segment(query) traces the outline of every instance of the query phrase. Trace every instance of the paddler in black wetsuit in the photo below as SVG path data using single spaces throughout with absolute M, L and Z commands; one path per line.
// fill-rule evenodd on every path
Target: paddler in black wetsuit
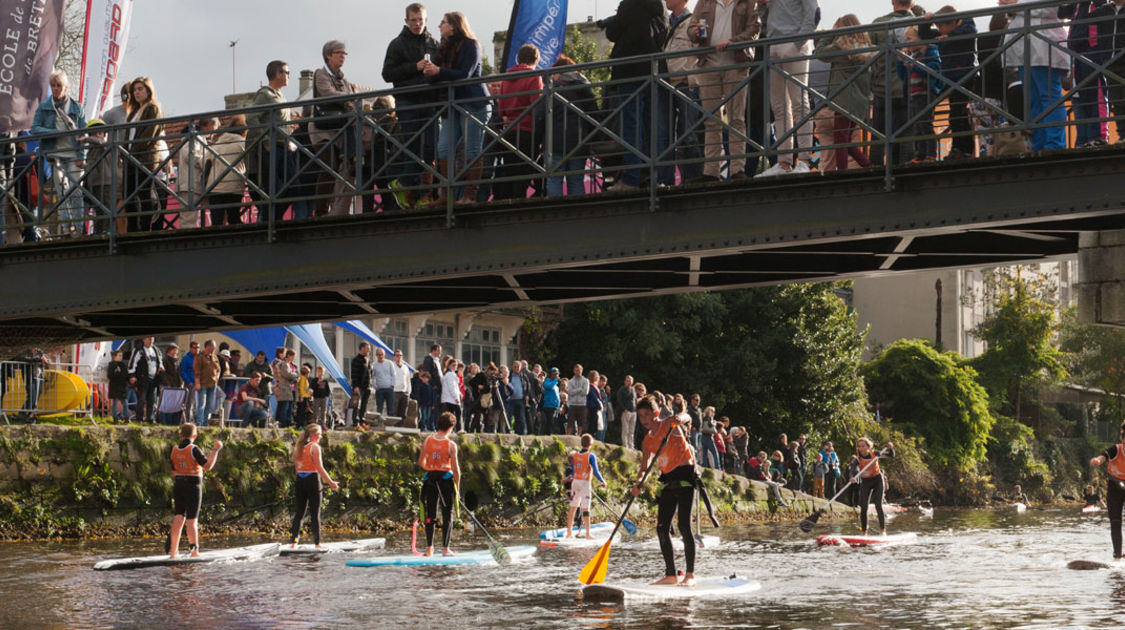
M 866 535 L 868 528 L 868 508 L 871 501 L 875 505 L 881 535 L 886 535 L 885 516 L 883 506 L 883 501 L 885 486 L 883 475 L 878 460 L 882 458 L 894 456 L 893 446 L 889 441 L 886 445 L 886 452 L 881 455 L 872 450 L 873 443 L 870 438 L 862 437 L 857 442 L 856 447 L 857 451 L 856 455 L 859 472 L 857 477 L 853 477 L 852 481 L 858 485 L 859 489 L 860 519 L 862 534 Z
M 1125 422 L 1119 429 L 1119 443 L 1110 446 L 1101 454 L 1089 460 L 1092 467 L 1099 467 L 1105 463 L 1108 475 L 1107 490 L 1107 505 L 1109 517 L 1114 561 L 1120 561 L 1122 554 L 1122 509 L 1125 504 Z
M 181 533 L 186 523 L 190 553 L 192 557 L 199 557 L 197 521 L 201 506 L 203 473 L 212 469 L 216 461 L 219 452 L 223 447 L 223 443 L 217 440 L 209 457 L 205 456 L 200 448 L 193 443 L 197 436 L 196 424 L 186 423 L 180 426 L 181 441 L 172 451 L 170 457 L 174 482 L 173 488 L 174 512 L 169 542 L 170 558 L 177 558 Z
M 1085 489 L 1084 500 L 1085 507 L 1104 507 L 1105 505 L 1102 501 L 1099 494 L 1096 491 L 1093 485 L 1087 485 Z
M 691 517 L 695 494 L 696 460 L 686 437 L 692 418 L 686 413 L 673 416 L 665 420 L 657 419 L 658 407 L 654 399 L 650 396 L 636 403 L 637 418 L 648 432 L 644 435 L 642 463 L 637 480 L 631 490 L 635 497 L 641 492 L 640 479 L 649 465 L 658 466 L 662 487 L 657 497 L 657 534 L 665 565 L 665 576 L 653 584 L 694 586 L 695 542 L 691 528 Z M 684 544 L 685 572 L 682 581 L 678 579 L 671 537 L 672 517 L 678 512 L 677 525 Z M 669 431 L 667 442 L 657 458 L 656 455 Z

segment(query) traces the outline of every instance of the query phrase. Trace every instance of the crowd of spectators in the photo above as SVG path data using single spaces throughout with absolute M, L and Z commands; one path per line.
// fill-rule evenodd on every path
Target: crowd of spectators
M 344 74 L 348 46 L 338 39 L 325 42 L 312 84 L 313 98 L 340 97 L 314 106 L 283 107 L 291 69 L 282 59 L 269 62 L 249 113 L 168 124 L 151 80 L 140 76 L 122 86 L 122 104 L 87 122 L 63 72 L 50 75 L 51 94 L 36 111 L 30 134 L 41 137 L 34 156 L 22 142 L 0 141 L 6 243 L 40 239 L 50 226 L 56 237 L 128 232 L 389 211 L 545 195 L 579 195 L 604 189 L 633 190 L 647 183 L 646 155 L 658 156 L 657 184 L 671 186 L 915 162 L 1066 148 L 1069 106 L 1076 147 L 1105 145 L 1125 103 L 1125 24 L 1121 0 L 1086 0 L 1024 10 L 1025 0 L 997 0 L 1009 10 L 993 14 L 985 33 L 950 5 L 929 13 L 909 0 L 890 0 L 891 10 L 865 31 L 854 13 L 841 16 L 824 32 L 817 0 L 696 0 L 622 0 L 614 16 L 599 21 L 612 45 L 610 60 L 661 52 L 678 53 L 657 65 L 673 89 L 650 90 L 650 61 L 612 62 L 609 83 L 596 85 L 563 54 L 548 74 L 529 74 L 541 60 L 533 44 L 518 49 L 516 64 L 497 76 L 483 77 L 483 49 L 463 12 L 444 13 L 433 37 L 424 5 L 407 5 L 402 32 L 388 44 L 381 77 L 395 89 L 376 98 L 350 98 L 358 89 Z M 1021 121 L 1036 127 L 1028 134 L 1002 130 Z M 780 41 L 767 47 L 752 44 L 761 37 Z M 879 134 L 903 138 L 893 142 L 878 141 Z M 888 42 L 899 52 L 883 54 Z

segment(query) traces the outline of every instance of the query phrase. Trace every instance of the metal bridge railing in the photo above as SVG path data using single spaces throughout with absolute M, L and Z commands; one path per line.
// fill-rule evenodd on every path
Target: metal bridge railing
M 921 16 L 785 38 L 732 43 L 733 62 L 702 67 L 674 62 L 718 52 L 709 48 L 491 76 L 479 79 L 202 114 L 0 141 L 0 199 L 6 244 L 61 239 L 102 239 L 113 253 L 122 239 L 152 238 L 174 229 L 261 230 L 270 241 L 283 221 L 315 221 L 322 216 L 393 214 L 406 211 L 434 213 L 453 226 L 462 206 L 536 197 L 603 193 L 608 188 L 646 196 L 655 211 L 666 188 L 752 177 L 771 163 L 810 153 L 823 172 L 831 161 L 858 160 L 860 177 L 879 173 L 889 191 L 910 162 L 953 158 L 953 145 L 972 147 L 965 157 L 1027 151 L 1027 138 L 1062 132 L 1066 148 L 1075 148 L 1078 129 L 1106 126 L 1125 105 L 1102 97 L 1107 84 L 1125 86 L 1125 56 L 1102 45 L 1082 53 L 1067 47 L 1065 29 L 1108 28 L 1114 16 L 1067 22 L 1057 17 L 1058 1 L 1012 5 L 939 16 L 938 20 L 990 19 L 994 30 L 916 42 L 906 32 L 933 22 Z M 919 51 L 931 44 L 950 45 L 973 40 L 978 62 L 955 76 L 920 62 Z M 1073 84 L 1033 101 L 1031 90 L 1017 90 L 1032 65 L 1045 62 L 1060 69 L 1082 68 Z M 72 136 L 87 155 L 29 150 L 27 142 Z M 147 146 L 129 137 L 147 125 L 159 125 L 162 146 Z M 457 98 L 458 88 L 484 83 L 493 89 L 487 97 Z M 625 64 L 641 64 L 649 70 L 638 77 L 611 78 Z M 775 56 L 770 51 L 798 49 L 807 39 L 817 43 L 812 52 Z M 776 112 L 770 104 L 783 89 L 795 106 Z M 434 159 L 442 135 L 452 147 L 446 160 Z M 739 77 L 715 95 L 722 70 Z M 909 73 L 924 92 L 910 97 Z M 199 122 L 218 118 L 217 129 L 203 131 Z M 538 88 L 518 90 L 517 81 L 529 79 Z M 462 126 L 459 142 L 452 134 L 452 120 Z M 848 39 L 852 48 L 832 45 Z

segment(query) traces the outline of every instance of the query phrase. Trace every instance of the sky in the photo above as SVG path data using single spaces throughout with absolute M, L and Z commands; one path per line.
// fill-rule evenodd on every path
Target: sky
M 225 93 L 254 91 L 265 82 L 265 66 L 272 58 L 287 61 L 293 71 L 293 83 L 283 91 L 290 100 L 296 99 L 298 70 L 321 66 L 320 49 L 324 42 L 338 38 L 347 44 L 349 55 L 343 70 L 351 82 L 376 89 L 388 87 L 380 77 L 387 44 L 402 30 L 406 0 L 230 0 L 223 2 L 135 1 L 129 39 L 121 77 L 150 76 L 166 115 L 176 115 L 223 109 Z M 445 11 L 462 10 L 481 42 L 487 42 L 485 54 L 491 57 L 492 33 L 508 28 L 513 0 L 475 0 L 471 2 L 423 1 L 428 10 L 431 33 L 437 37 L 437 25 Z M 820 0 L 824 29 L 846 12 L 854 12 L 865 22 L 891 11 L 890 0 Z M 607 17 L 615 12 L 617 0 L 568 0 L 568 22 L 585 21 L 588 16 Z M 963 10 L 993 6 L 996 0 L 957 0 L 956 7 Z M 935 10 L 950 0 L 926 8 Z M 237 42 L 232 64 L 232 40 Z

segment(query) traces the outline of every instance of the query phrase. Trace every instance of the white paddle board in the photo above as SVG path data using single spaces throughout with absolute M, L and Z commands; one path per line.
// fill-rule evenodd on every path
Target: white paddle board
M 599 522 L 590 525 L 591 535 L 596 536 L 600 533 L 604 536 L 608 536 L 615 526 L 615 522 Z M 548 540 L 565 538 L 567 532 L 566 527 L 541 531 L 538 537 L 543 540 Z M 585 526 L 575 526 L 572 530 L 572 535 L 585 534 Z
M 917 534 L 910 532 L 905 533 L 886 535 L 823 535 L 818 537 L 816 541 L 819 546 L 828 546 L 832 545 L 839 546 L 861 547 L 870 546 L 885 546 L 914 543 L 917 539 Z
M 1102 508 L 1097 505 L 1090 505 L 1082 507 L 1081 511 L 1082 514 L 1096 514 L 1100 512 Z
M 449 556 L 435 555 L 430 557 L 410 555 L 388 556 L 378 556 L 367 558 L 349 560 L 345 565 L 355 567 L 410 566 L 432 566 L 436 565 L 445 566 L 468 565 L 496 565 L 495 561 L 488 550 L 474 550 L 462 552 Z M 535 554 L 536 546 L 520 546 L 506 547 L 507 551 L 512 560 L 516 561 L 529 558 Z
M 96 563 L 93 568 L 97 570 L 119 570 L 161 566 L 168 566 L 229 561 L 252 560 L 279 555 L 280 545 L 276 543 L 267 543 L 258 545 L 227 549 L 203 551 L 196 557 L 192 557 L 188 552 L 182 552 L 175 558 L 171 558 L 166 554 L 152 556 L 114 559 L 106 560 Z
M 361 539 L 346 541 L 341 541 L 321 544 L 321 548 L 317 549 L 314 544 L 299 544 L 294 548 L 287 544 L 283 544 L 280 550 L 280 555 L 312 555 L 329 553 L 350 552 L 362 551 L 385 548 L 386 538 L 381 537 L 377 538 Z
M 634 602 L 649 602 L 679 599 L 702 598 L 719 599 L 740 598 L 761 588 L 760 582 L 734 576 L 726 578 L 697 578 L 696 585 L 690 587 L 675 585 L 658 585 L 639 583 L 611 583 L 586 585 L 579 591 L 579 598 L 584 601 L 625 603 Z
M 567 538 L 547 539 L 541 539 L 539 543 L 541 547 L 564 548 L 591 548 L 603 546 L 608 538 L 609 532 L 594 532 L 592 529 L 590 538 L 586 538 L 584 535 Z

